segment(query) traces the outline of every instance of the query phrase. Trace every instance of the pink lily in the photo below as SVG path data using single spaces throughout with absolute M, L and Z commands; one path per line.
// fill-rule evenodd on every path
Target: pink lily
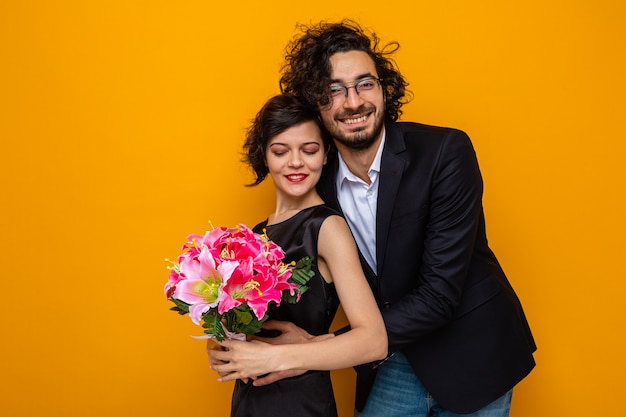
M 192 321 L 196 324 L 200 324 L 202 315 L 210 309 L 217 306 L 221 301 L 224 296 L 222 289 L 223 284 L 228 280 L 233 272 L 238 267 L 239 263 L 235 261 L 225 261 L 217 266 L 207 247 L 204 246 L 197 257 L 184 259 L 180 266 L 180 272 L 185 278 L 177 283 L 173 293 L 173 297 L 190 305 L 189 311 Z

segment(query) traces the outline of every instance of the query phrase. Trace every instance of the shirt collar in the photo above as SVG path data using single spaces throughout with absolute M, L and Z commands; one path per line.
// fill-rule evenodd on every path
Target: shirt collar
M 378 148 L 374 159 L 368 171 L 368 175 L 372 184 L 380 171 L 381 162 L 382 158 L 382 152 L 384 147 L 386 136 L 386 131 L 384 128 L 383 131 L 382 138 Z M 339 188 L 345 180 L 354 181 L 362 181 L 351 172 L 342 157 L 340 153 L 338 152 L 339 165 L 337 177 L 337 183 Z

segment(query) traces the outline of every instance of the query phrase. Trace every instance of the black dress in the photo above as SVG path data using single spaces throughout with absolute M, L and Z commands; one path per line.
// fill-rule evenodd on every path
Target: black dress
M 284 262 L 296 261 L 305 256 L 310 256 L 315 274 L 308 283 L 309 290 L 302 295 L 298 303 L 292 304 L 284 302 L 269 312 L 271 319 L 290 321 L 313 335 L 327 334 L 339 304 L 334 285 L 326 283 L 320 274 L 317 265 L 317 245 L 319 230 L 324 220 L 331 215 L 339 215 L 335 211 L 323 205 L 318 205 L 303 210 L 281 223 L 267 226 L 267 220 L 255 226 L 254 231 L 261 234 L 265 228 L 269 238 L 282 247 L 285 252 Z M 236 381 L 232 398 L 231 417 L 272 417 L 276 416 L 321 417 L 331 417 L 338 416 L 329 371 L 309 371 L 302 375 L 281 380 L 267 386 L 256 387 L 250 382 L 246 385 L 240 380 Z

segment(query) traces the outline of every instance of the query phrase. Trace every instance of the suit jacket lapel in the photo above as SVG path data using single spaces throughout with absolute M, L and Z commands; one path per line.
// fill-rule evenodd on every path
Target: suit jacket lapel
M 376 241 L 377 265 L 378 275 L 380 277 L 384 260 L 385 249 L 387 245 L 389 230 L 394 204 L 403 172 L 406 166 L 406 161 L 400 154 L 405 151 L 405 146 L 402 134 L 397 124 L 393 123 L 385 123 L 386 130 L 385 145 L 382 156 L 379 180 L 376 229 Z

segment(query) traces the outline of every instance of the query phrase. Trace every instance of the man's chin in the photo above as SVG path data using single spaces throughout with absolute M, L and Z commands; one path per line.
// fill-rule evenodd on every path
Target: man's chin
M 352 135 L 345 135 L 341 137 L 335 137 L 335 140 L 344 146 L 351 149 L 356 150 L 362 150 L 367 149 L 373 145 L 376 141 L 377 136 L 372 134 L 368 134 L 365 132 L 352 132 Z

